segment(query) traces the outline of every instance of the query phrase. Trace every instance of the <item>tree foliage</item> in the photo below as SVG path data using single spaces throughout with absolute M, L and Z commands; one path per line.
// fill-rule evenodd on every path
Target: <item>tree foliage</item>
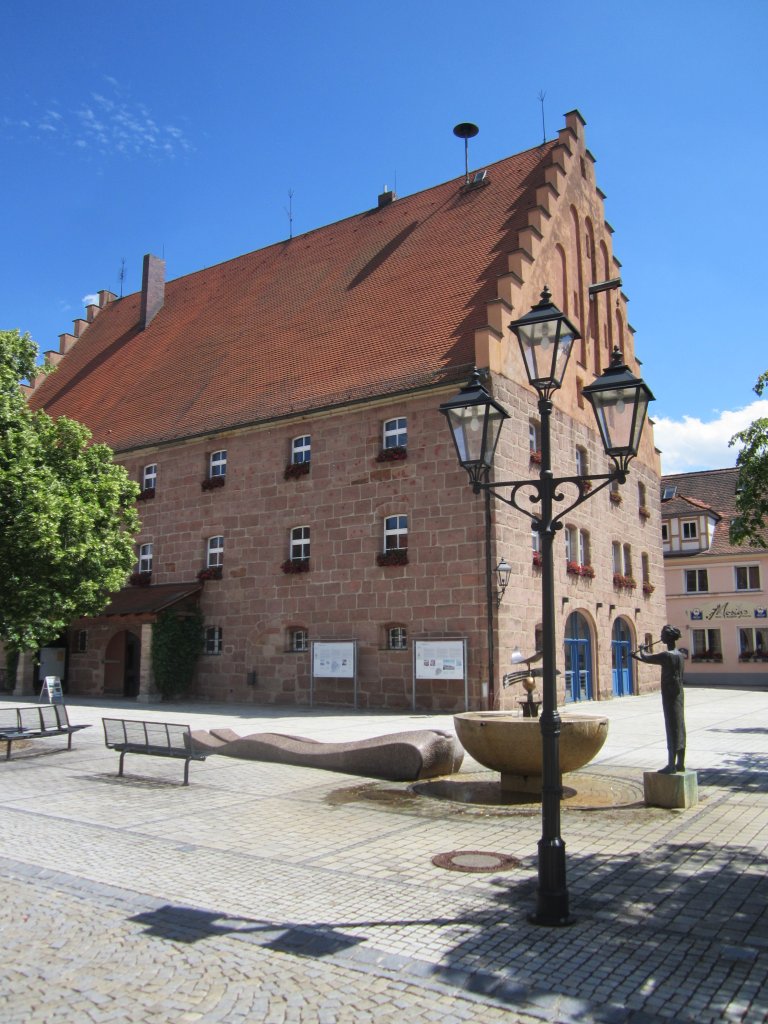
M 36 365 L 37 347 L 28 335 L 13 331 L 0 331 L 0 639 L 8 652 L 34 649 L 56 638 L 72 618 L 100 613 L 111 594 L 120 589 L 135 561 L 134 536 L 140 526 L 134 505 L 138 487 L 114 461 L 112 449 L 103 444 L 91 444 L 91 434 L 85 426 L 65 417 L 54 420 L 45 413 L 29 409 L 19 384 L 32 379 L 42 371 Z
M 768 548 L 768 418 L 758 418 L 744 430 L 736 434 L 729 443 L 732 447 L 735 443 L 741 446 L 736 462 L 739 472 L 736 502 L 737 515 L 730 525 L 730 541 L 735 544 L 750 544 L 756 547 Z M 768 370 L 758 378 L 753 389 L 761 397 L 768 384 Z

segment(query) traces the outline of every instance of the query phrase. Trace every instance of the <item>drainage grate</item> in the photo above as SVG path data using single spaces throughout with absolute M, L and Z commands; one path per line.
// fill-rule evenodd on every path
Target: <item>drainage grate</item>
M 493 852 L 481 851 L 454 851 L 433 856 L 432 862 L 435 866 L 449 870 L 478 873 L 502 871 L 520 867 L 522 863 L 517 859 L 508 855 Z

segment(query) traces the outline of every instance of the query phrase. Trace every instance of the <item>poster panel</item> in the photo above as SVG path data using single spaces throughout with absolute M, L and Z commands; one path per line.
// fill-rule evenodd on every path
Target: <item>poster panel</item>
M 415 641 L 415 679 L 438 679 L 465 680 L 465 640 L 428 640 L 430 641 Z
M 318 642 L 313 643 L 313 676 L 317 678 L 355 678 L 355 642 Z

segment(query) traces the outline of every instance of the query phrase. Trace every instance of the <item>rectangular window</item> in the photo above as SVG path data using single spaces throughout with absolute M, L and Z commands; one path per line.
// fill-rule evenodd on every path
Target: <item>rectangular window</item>
M 224 540 L 224 536 L 215 536 L 208 539 L 207 548 L 207 568 L 223 566 Z
M 150 490 L 154 490 L 156 487 L 157 473 L 157 464 L 151 464 L 144 467 L 142 475 L 142 480 L 141 485 L 143 491 Z
M 750 566 L 739 566 L 735 567 L 736 581 L 736 590 L 760 590 L 760 575 L 759 566 L 755 565 Z
M 289 631 L 289 650 L 293 652 L 305 652 L 309 650 L 309 634 L 307 630 L 303 628 L 294 628 Z
M 629 577 L 633 577 L 631 546 L 626 543 L 623 547 L 623 563 L 624 567 L 623 571 L 625 576 Z
M 223 647 L 223 632 L 222 627 L 218 626 L 206 627 L 204 651 L 206 655 L 221 655 Z
M 698 538 L 698 525 L 696 520 L 688 520 L 681 523 L 682 535 L 682 540 L 694 540 Z
M 586 449 L 578 445 L 575 450 L 575 459 L 576 475 L 583 476 L 588 475 L 588 462 Z
M 529 451 L 535 453 L 539 453 L 541 448 L 540 435 L 540 428 L 538 423 L 533 420 L 529 420 Z
M 311 438 L 308 434 L 293 439 L 291 451 L 291 464 L 298 464 L 309 463 L 311 458 Z
M 638 482 L 638 504 L 639 508 L 643 509 L 647 507 L 647 493 L 645 484 L 641 482 Z
M 310 527 L 306 526 L 292 528 L 290 536 L 290 559 L 306 561 L 310 556 Z
M 701 593 L 708 592 L 708 573 L 706 569 L 701 569 L 697 570 L 686 570 L 684 575 L 685 579 L 685 589 L 686 593 Z
M 539 532 L 534 528 L 532 528 L 531 535 L 531 541 L 532 551 L 536 553 L 540 552 L 541 540 Z
M 225 477 L 227 470 L 227 450 L 222 450 L 211 453 L 209 463 L 209 477 L 212 479 L 218 477 Z
M 668 542 L 669 538 L 669 532 L 668 525 L 666 522 L 662 524 L 661 528 L 662 542 Z
M 567 526 L 565 529 L 565 549 L 567 562 L 573 562 L 577 560 L 578 543 L 577 536 L 577 531 L 575 527 Z
M 768 658 L 768 628 L 740 627 L 739 632 L 739 657 L 743 660 L 754 658 L 761 660 Z
M 591 556 L 590 551 L 590 539 L 588 531 L 582 529 L 579 533 L 579 559 L 582 566 L 590 565 Z
M 642 578 L 643 583 L 650 583 L 650 567 L 649 556 L 646 552 L 641 554 Z
M 396 515 L 385 518 L 384 541 L 384 552 L 407 549 L 408 545 L 408 519 L 407 515 Z
M 151 543 L 141 544 L 139 550 L 138 571 L 144 573 L 151 573 L 153 565 L 153 546 Z
M 393 650 L 403 650 L 407 649 L 407 628 L 400 626 L 393 626 L 388 631 L 388 647 Z
M 694 659 L 711 659 L 722 660 L 722 655 L 721 638 L 719 629 L 693 629 L 692 634 L 693 648 L 692 655 Z
M 612 542 L 612 565 L 614 574 L 623 574 L 623 565 L 622 548 L 620 542 Z
M 407 420 L 404 416 L 386 421 L 383 427 L 383 448 L 388 449 L 399 447 L 407 447 L 408 441 Z
M 87 630 L 78 630 L 76 636 L 76 653 L 86 653 L 88 648 L 88 635 Z

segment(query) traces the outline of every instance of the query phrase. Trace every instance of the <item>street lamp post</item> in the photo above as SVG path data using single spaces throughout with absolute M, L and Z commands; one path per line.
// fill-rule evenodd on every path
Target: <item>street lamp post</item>
M 540 539 L 542 591 L 542 710 L 540 718 L 542 741 L 542 834 L 538 846 L 538 883 L 537 908 L 530 920 L 540 925 L 564 925 L 570 922 L 564 843 L 560 835 L 560 809 L 562 784 L 559 761 L 560 716 L 557 711 L 553 540 L 567 514 L 613 482 L 625 483 L 629 461 L 636 456 L 649 402 L 654 398 L 646 384 L 629 371 L 618 348 L 614 349 L 610 367 L 582 392 L 593 408 L 605 451 L 615 467 L 609 473 L 555 478 L 552 473 L 550 426 L 553 392 L 561 387 L 573 343 L 581 337 L 575 327 L 553 303 L 546 287 L 538 304 L 525 316 L 509 325 L 518 340 L 530 385 L 537 391 L 541 428 L 541 465 L 538 479 L 497 482 L 489 480 L 501 429 L 509 414 L 487 391 L 477 370 L 458 395 L 439 406 L 449 423 L 460 465 L 467 471 L 474 493 L 485 492 L 528 516 Z M 571 485 L 570 503 L 555 515 L 555 504 L 566 500 L 563 485 Z M 529 507 L 519 501 L 526 493 Z

